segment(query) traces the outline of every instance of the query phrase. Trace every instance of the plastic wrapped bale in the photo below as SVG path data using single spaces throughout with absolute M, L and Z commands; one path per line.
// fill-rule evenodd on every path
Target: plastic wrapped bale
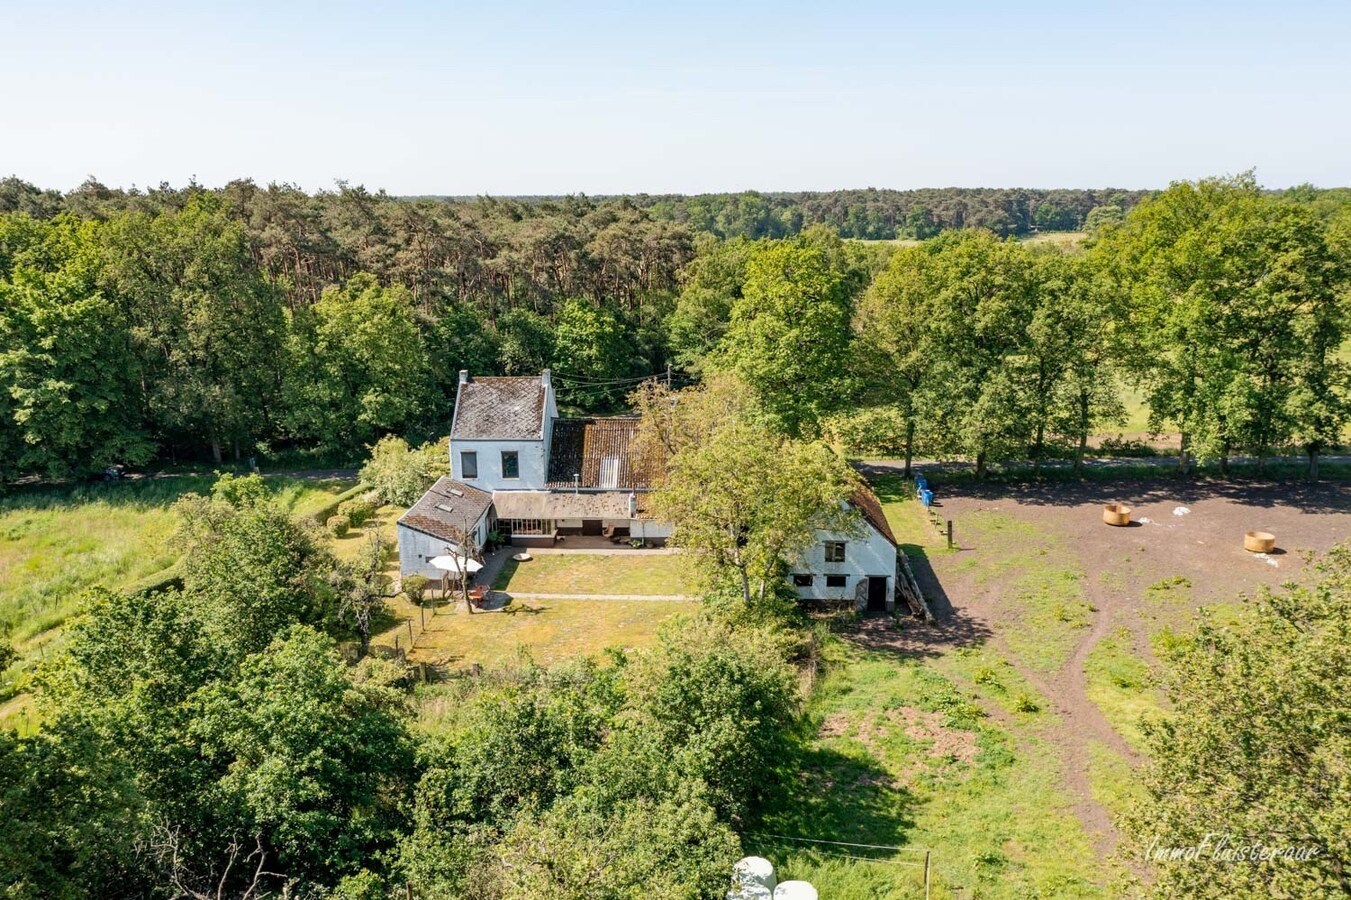
M 733 867 L 732 881 L 733 891 L 755 886 L 759 886 L 765 888 L 767 892 L 772 892 L 776 885 L 776 880 L 773 864 L 765 858 L 753 856 L 740 859 Z
M 752 883 L 732 888 L 727 894 L 727 900 L 773 900 L 774 895 L 770 888 L 757 884 Z
M 772 896 L 774 900 L 819 900 L 818 891 L 809 883 L 804 881 L 793 880 L 780 883 L 775 889 Z

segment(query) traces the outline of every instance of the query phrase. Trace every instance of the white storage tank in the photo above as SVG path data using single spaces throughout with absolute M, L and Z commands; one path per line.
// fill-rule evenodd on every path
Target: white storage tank
M 809 882 L 794 880 L 779 883 L 772 894 L 773 900 L 819 900 L 817 891 Z

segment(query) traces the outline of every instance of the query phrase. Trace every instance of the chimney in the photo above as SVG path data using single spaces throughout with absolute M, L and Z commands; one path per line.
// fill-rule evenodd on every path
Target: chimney
M 540 378 L 541 378 L 541 382 L 544 388 L 549 389 L 552 387 L 551 382 L 551 370 L 547 368 L 542 371 Z
M 459 371 L 458 383 L 462 385 L 470 382 L 470 375 L 468 370 L 463 369 Z

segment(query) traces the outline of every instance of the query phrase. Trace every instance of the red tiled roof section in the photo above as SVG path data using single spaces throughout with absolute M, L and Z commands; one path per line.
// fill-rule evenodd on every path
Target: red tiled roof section
M 860 511 L 866 521 L 894 546 L 898 546 L 897 541 L 886 518 L 880 500 L 866 483 L 861 483 L 850 498 L 850 502 Z
M 469 440 L 538 440 L 543 438 L 546 409 L 546 389 L 541 376 L 526 377 L 476 377 L 459 385 L 451 435 L 452 439 Z
M 582 488 L 643 489 L 652 487 L 662 461 L 653 461 L 638 455 L 635 440 L 640 420 L 636 417 L 619 417 L 579 419 L 557 419 L 553 426 L 549 461 L 548 486 L 552 488 L 574 487 L 574 475 L 581 476 L 575 485 Z M 617 468 L 614 484 L 603 484 L 604 464 L 605 459 L 613 459 Z

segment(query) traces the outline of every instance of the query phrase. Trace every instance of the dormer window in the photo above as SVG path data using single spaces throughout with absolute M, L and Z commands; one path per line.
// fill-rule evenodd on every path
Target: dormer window
M 502 475 L 503 479 L 515 479 L 519 478 L 519 458 L 518 451 L 502 451 L 501 455 Z
M 461 478 L 466 479 L 473 479 L 478 477 L 477 466 L 477 453 L 474 451 L 461 451 Z

